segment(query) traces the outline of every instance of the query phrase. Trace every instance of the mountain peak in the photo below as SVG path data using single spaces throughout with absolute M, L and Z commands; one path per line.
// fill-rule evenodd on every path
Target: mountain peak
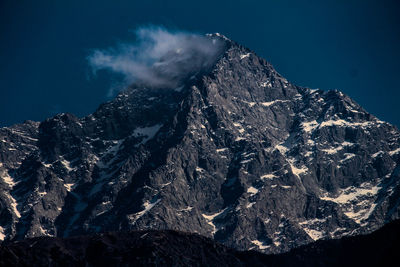
M 93 232 L 140 229 L 172 229 L 198 233 L 239 249 L 254 249 L 266 252 L 280 252 L 315 240 L 334 238 L 373 231 L 388 221 L 398 218 L 400 209 L 397 199 L 399 188 L 400 133 L 396 128 L 375 118 L 347 96 L 338 91 L 313 90 L 294 85 L 283 77 L 266 61 L 246 48 L 216 34 L 209 36 L 226 40 L 223 52 L 208 68 L 185 76 L 178 85 L 171 87 L 147 86 L 142 83 L 135 83 L 112 100 L 101 105 L 93 114 L 80 119 L 70 114 L 60 114 L 37 125 L 29 123 L 0 129 L 0 204 L 0 212 L 4 215 L 0 221 L 1 237 L 7 240 L 46 235 L 53 236 L 69 236 Z

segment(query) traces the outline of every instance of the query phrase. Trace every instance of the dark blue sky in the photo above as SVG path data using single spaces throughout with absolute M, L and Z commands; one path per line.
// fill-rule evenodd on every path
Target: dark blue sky
M 120 42 L 132 41 L 135 37 L 130 31 L 139 26 L 152 24 L 165 26 L 169 28 L 200 32 L 200 33 L 219 32 L 251 49 L 274 65 L 278 72 L 296 84 L 325 90 L 338 89 L 349 95 L 373 114 L 400 127 L 400 88 L 398 79 L 400 68 L 400 10 L 398 1 L 339 0 L 261 1 L 244 0 L 216 1 L 163 1 L 159 0 L 133 1 L 15 1 L 1 0 L 0 8 L 0 126 L 6 126 L 26 120 L 41 120 L 60 112 L 71 112 L 81 117 L 93 112 L 101 102 L 108 100 L 107 93 L 112 81 L 103 74 L 94 79 L 88 79 L 90 72 L 86 59 L 91 49 L 111 47 Z

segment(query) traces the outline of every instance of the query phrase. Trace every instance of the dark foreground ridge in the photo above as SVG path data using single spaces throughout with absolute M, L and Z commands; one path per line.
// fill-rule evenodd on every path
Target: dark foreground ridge
M 396 262 L 395 254 L 400 238 L 400 221 L 397 220 L 370 234 L 361 236 L 347 237 L 336 240 L 323 240 L 291 250 L 290 252 L 276 255 L 267 255 L 254 251 L 239 251 L 229 248 L 210 239 L 199 235 L 173 231 L 157 231 L 153 230 L 100 234 L 67 238 L 42 237 L 13 242 L 0 247 L 0 266 L 145 266 L 364 266 L 395 266 Z

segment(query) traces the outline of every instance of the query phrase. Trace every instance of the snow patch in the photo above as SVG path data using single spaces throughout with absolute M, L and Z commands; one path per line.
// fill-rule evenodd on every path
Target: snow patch
M 385 153 L 383 151 L 379 151 L 370 156 L 373 158 L 375 158 Z
M 315 241 L 320 239 L 324 237 L 323 232 L 317 230 L 311 229 L 304 227 L 303 230 L 307 233 L 309 237 Z
M 187 212 L 192 210 L 194 208 L 192 206 L 188 206 L 188 207 L 178 210 L 180 212 Z
M 262 87 L 266 87 L 271 88 L 272 86 L 271 82 L 267 81 L 269 82 L 263 82 L 259 85 Z
M 301 126 L 303 130 L 307 133 L 311 133 L 312 132 L 318 127 L 319 123 L 315 120 L 309 122 L 305 122 L 301 123 Z
M 364 207 L 357 211 L 352 211 L 344 212 L 345 215 L 351 219 L 352 219 L 357 223 L 361 225 L 363 221 L 364 221 L 369 218 L 372 213 L 377 205 L 374 203 L 369 206 Z M 362 224 L 365 225 L 366 223 Z
M 352 186 L 341 190 L 336 197 L 331 197 L 326 194 L 319 199 L 335 202 L 343 209 L 345 215 L 357 223 L 361 225 L 366 225 L 365 221 L 370 217 L 376 206 L 375 202 L 378 193 L 381 187 L 377 186 L 373 186 L 369 183 L 366 182 L 357 187 Z
M 264 245 L 264 243 L 258 240 L 253 240 L 250 242 L 258 247 L 258 249 L 263 250 L 270 248 L 270 246 L 268 245 Z
M 140 136 L 144 136 L 145 138 L 137 145 L 144 144 L 148 141 L 153 138 L 163 125 L 161 124 L 157 124 L 149 127 L 139 127 L 134 130 L 133 135 L 138 137 Z
M 264 175 L 263 175 L 259 178 L 264 179 L 273 179 L 279 177 L 273 174 L 266 174 Z
M 8 173 L 6 170 L 1 170 L 0 174 L 0 178 L 8 185 L 10 190 L 17 184 L 14 180 Z M 16 216 L 18 218 L 22 217 L 21 216 L 17 208 L 17 204 L 18 205 L 14 197 L 8 192 L 4 192 L 7 197 L 10 201 L 10 205 L 13 212 Z M 3 165 L 2 162 L 0 167 L 4 166 Z
M 240 59 L 243 59 L 249 57 L 251 53 L 248 53 L 240 55 Z
M 373 196 L 377 194 L 380 188 L 380 187 L 376 186 L 372 186 L 368 183 L 364 183 L 359 186 L 361 187 L 356 187 L 352 186 L 341 190 L 340 194 L 336 197 L 330 197 L 326 195 L 320 198 L 323 200 L 326 200 L 334 202 L 340 204 L 344 204 L 351 201 L 356 199 L 362 196 Z
M 233 125 L 237 128 L 238 128 L 239 133 L 241 134 L 246 130 L 244 130 L 242 125 L 239 123 L 233 123 Z
M 253 158 L 249 158 L 251 159 L 247 159 L 240 161 L 240 164 L 245 164 L 250 162 L 254 160 Z
M 336 154 L 341 150 L 344 148 L 340 146 L 339 147 L 326 149 L 322 149 L 320 150 L 330 155 Z
M 315 241 L 324 237 L 324 236 L 323 232 L 319 230 L 321 224 L 326 222 L 327 220 L 327 218 L 321 219 L 316 218 L 308 220 L 298 223 L 309 236 L 311 238 Z
M 0 177 L 11 189 L 17 184 L 11 176 L 9 175 L 7 170 L 0 170 Z M 2 166 L 1 164 L 0 167 Z
M 132 214 L 128 215 L 128 217 L 132 224 L 134 223 L 141 217 L 149 211 L 157 204 L 162 200 L 160 199 L 157 200 L 153 202 L 146 201 L 143 205 L 142 205 L 144 209 L 142 211 Z
M 202 168 L 197 166 L 196 169 L 196 171 L 202 173 L 206 171 Z
M 12 210 L 18 219 L 19 217 L 20 219 L 21 215 L 19 211 L 18 212 L 17 205 L 18 205 L 15 199 L 10 195 L 7 197 L 9 198 L 11 202 L 11 206 Z
M 355 157 L 356 155 L 353 153 L 344 153 L 345 158 L 341 160 L 340 159 L 340 163 L 342 163 L 350 159 Z
M 208 224 L 213 228 L 212 233 L 213 236 L 216 233 L 217 229 L 214 223 L 213 222 L 214 219 L 223 213 L 228 209 L 226 208 L 221 211 L 220 212 L 209 215 L 203 214 L 202 215 L 207 221 Z
M 247 193 L 251 193 L 249 194 L 254 195 L 258 193 L 260 191 L 258 189 L 252 186 L 251 186 L 247 189 Z
M 276 145 L 275 148 L 277 150 L 283 155 L 287 153 L 289 150 L 288 148 L 280 144 L 278 145 Z
M 301 225 L 309 225 L 317 223 L 323 223 L 327 221 L 327 218 L 322 219 L 314 218 L 315 219 L 306 220 L 299 223 Z
M 339 120 L 329 120 L 325 121 L 320 124 L 320 128 L 325 127 L 333 126 L 350 127 L 365 127 L 372 126 L 377 124 L 381 124 L 384 123 L 378 120 L 372 122 L 368 121 L 364 122 L 349 122 L 342 119 L 337 119 Z
M 1 225 L 0 227 L 0 241 L 3 241 L 5 238 L 4 229 Z
M 75 185 L 74 183 L 68 183 L 64 184 L 64 186 L 68 192 L 71 192 L 73 189 Z
M 250 203 L 246 205 L 246 208 L 250 208 L 256 203 L 254 202 L 250 202 Z
M 70 164 L 70 161 L 68 161 L 63 158 L 60 160 L 61 163 L 68 172 L 70 172 L 76 170 L 76 168 L 72 168 Z
M 282 103 L 289 102 L 289 100 L 275 100 L 273 101 L 267 102 L 263 102 L 260 104 L 266 107 L 270 107 L 269 106 L 279 103 Z
M 42 197 L 46 195 L 48 193 L 44 191 L 40 192 L 38 192 L 39 197 Z
M 290 159 L 288 160 L 292 173 L 298 177 L 299 179 L 300 177 L 300 175 L 308 172 L 308 168 L 305 166 L 301 166 L 301 168 L 296 167 L 293 159 Z
M 254 102 L 247 102 L 246 100 L 246 103 L 250 106 L 248 107 L 252 107 L 258 103 Z
M 389 152 L 388 152 L 390 156 L 392 156 L 399 153 L 400 152 L 400 148 L 396 148 L 398 149 L 393 150 Z

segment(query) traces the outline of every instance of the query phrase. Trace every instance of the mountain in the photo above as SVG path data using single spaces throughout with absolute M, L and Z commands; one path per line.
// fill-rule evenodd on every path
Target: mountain
M 346 237 L 335 240 L 322 240 L 293 249 L 287 253 L 272 255 L 267 255 L 254 251 L 238 251 L 220 244 L 210 239 L 199 235 L 168 230 L 154 230 L 107 233 L 73 237 L 63 239 L 54 237 L 38 237 L 21 241 L 16 241 L 0 246 L 0 266 L 325 266 L 397 266 L 396 256 L 398 244 L 400 239 L 400 220 L 386 224 L 383 228 L 371 234 L 363 236 Z
M 250 50 L 218 34 L 207 36 L 224 42 L 224 51 L 208 70 L 186 78 L 182 86 L 171 89 L 133 85 L 121 93 L 113 100 L 102 105 L 92 114 L 83 118 L 64 113 L 39 123 L 31 121 L 0 129 L 0 240 L 17 240 L 40 236 L 66 237 L 84 234 L 125 230 L 168 229 L 201 234 L 240 250 L 253 249 L 268 253 L 279 253 L 319 239 L 329 239 L 371 232 L 400 216 L 400 133 L 397 128 L 376 118 L 347 96 L 339 91 L 314 90 L 294 85 L 281 76 L 270 64 Z

